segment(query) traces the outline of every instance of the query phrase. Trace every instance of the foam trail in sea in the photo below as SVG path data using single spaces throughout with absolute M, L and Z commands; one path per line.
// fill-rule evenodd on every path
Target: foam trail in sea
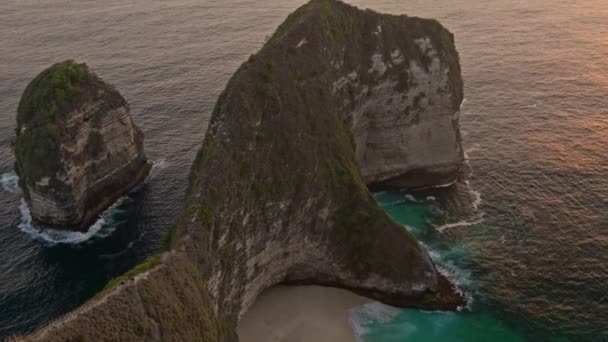
M 388 322 L 400 313 L 402 309 L 400 309 L 383 304 L 379 302 L 371 302 L 354 308 L 349 311 L 349 322 L 354 332 L 357 342 L 364 342 L 363 336 L 369 332 L 368 326 L 373 323 L 383 323 Z
M 481 204 L 482 202 L 482 197 L 480 192 L 476 190 L 475 190 L 471 187 L 470 182 L 469 180 L 466 180 L 465 183 L 468 189 L 470 194 L 473 196 L 473 200 L 472 204 L 474 209 L 477 210 Z
M 464 181 L 464 182 L 472 199 L 471 205 L 475 214 L 469 218 L 465 220 L 439 225 L 434 227 L 438 232 L 442 232 L 448 229 L 477 225 L 483 223 L 485 220 L 485 214 L 483 211 L 479 211 L 479 208 L 482 203 L 482 196 L 480 192 L 473 189 L 471 185 L 469 180 Z
M 455 181 L 443 184 L 436 185 L 431 187 L 432 188 L 445 188 L 450 187 L 457 183 L 457 180 L 455 180 Z
M 383 196 L 384 196 L 389 192 L 382 192 L 374 193 L 374 197 L 379 204 L 383 207 L 389 207 L 399 205 L 405 203 L 419 203 L 424 201 L 422 200 L 418 200 L 414 195 L 404 192 L 406 191 L 401 191 L 401 193 L 406 193 L 397 200 L 387 201 L 382 201 Z M 425 201 L 433 201 L 437 199 L 432 196 L 428 196 Z
M 410 194 L 408 194 L 404 196 L 405 201 L 401 201 L 400 203 L 406 202 L 407 201 L 414 202 L 418 202 L 414 196 Z
M 477 210 L 482 202 L 482 197 L 480 192 L 476 190 L 473 189 L 470 183 L 469 179 L 468 179 L 464 181 L 469 192 L 473 197 L 473 203 L 472 203 L 475 210 Z M 469 154 L 473 152 L 478 150 L 481 146 L 479 144 L 475 144 L 470 148 L 464 151 L 465 159 L 465 163 L 467 163 L 468 165 L 469 159 Z M 472 169 L 469 169 L 469 178 L 473 175 L 473 173 Z
M 471 226 L 483 223 L 485 221 L 483 213 L 481 213 L 475 217 L 474 218 L 469 220 L 465 220 L 457 222 L 445 224 L 436 227 L 436 231 L 442 232 L 448 229 L 460 227 L 464 227 Z
M 473 146 L 469 148 L 464 151 L 465 160 L 468 161 L 470 154 L 478 150 L 479 150 L 480 146 L 479 144 L 474 144 Z
M 149 181 L 149 180 L 154 178 L 165 169 L 169 166 L 170 166 L 169 162 L 165 159 L 164 158 L 157 161 L 150 161 L 152 165 L 150 172 L 145 182 Z
M 6 173 L 5 173 L 0 177 L 0 181 L 4 190 L 8 192 L 16 194 L 20 192 L 18 184 L 19 180 L 19 178 L 16 173 L 14 171 Z

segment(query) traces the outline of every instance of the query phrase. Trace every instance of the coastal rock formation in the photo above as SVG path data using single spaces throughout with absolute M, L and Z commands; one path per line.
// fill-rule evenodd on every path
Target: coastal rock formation
M 344 101 L 344 110 L 351 114 L 357 157 L 364 180 L 371 188 L 416 188 L 449 184 L 456 181 L 464 156 L 460 138 L 459 119 L 460 106 L 463 99 L 463 86 L 455 51 L 442 49 L 441 39 L 450 39 L 442 36 L 423 36 L 409 41 L 400 39 L 400 35 L 396 29 L 381 41 L 371 55 L 372 65 L 367 71 L 360 65 L 334 83 L 336 92 Z M 380 35 L 381 24 L 377 29 Z M 370 57 L 370 50 L 365 57 Z
M 86 65 L 69 60 L 54 65 L 40 73 L 27 87 L 23 94 L 18 108 L 15 151 L 16 155 L 16 169 L 20 179 L 20 186 L 34 220 L 48 226 L 79 230 L 87 229 L 99 214 L 125 193 L 144 180 L 150 169 L 143 151 L 143 133 L 132 123 L 127 102 L 116 90 L 90 71 Z
M 391 220 L 375 201 L 367 185 L 398 186 L 428 186 L 453 180 L 462 158 L 458 129 L 458 107 L 462 100 L 462 83 L 458 58 L 452 34 L 434 20 L 378 14 L 372 11 L 363 11 L 335 0 L 313 0 L 290 15 L 260 52 L 239 68 L 218 100 L 202 147 L 193 164 L 183 214 L 171 231 L 167 243 L 168 252 L 145 261 L 80 310 L 29 337 L 33 340 L 109 340 L 236 341 L 234 326 L 263 289 L 278 283 L 311 283 L 345 288 L 389 304 L 430 309 L 453 310 L 465 302 L 452 285 L 441 275 L 421 245 L 405 229 Z
M 385 17 L 379 20 L 364 20 L 361 27 L 353 28 L 355 37 L 346 39 L 332 51 L 320 51 L 329 59 L 330 89 L 337 109 L 352 128 L 355 142 L 357 160 L 364 180 L 371 188 L 378 189 L 416 188 L 449 184 L 456 180 L 464 158 L 460 135 L 459 120 L 460 105 L 463 100 L 463 86 L 457 52 L 453 47 L 453 36 L 438 25 L 432 25 L 413 18 L 397 17 Z

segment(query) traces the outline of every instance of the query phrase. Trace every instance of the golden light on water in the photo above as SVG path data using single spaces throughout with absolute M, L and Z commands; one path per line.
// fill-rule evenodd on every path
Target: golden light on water
M 581 134 L 565 136 L 545 133 L 542 128 L 528 133 L 527 139 L 530 144 L 529 157 L 541 167 L 551 169 L 561 169 L 565 167 L 583 172 L 587 170 L 599 170 L 606 167 L 606 160 L 608 160 L 608 151 L 606 147 L 608 143 L 608 117 L 599 113 L 594 114 L 586 113 L 568 113 L 562 112 L 555 114 L 563 130 L 577 131 Z M 608 89 L 608 83 L 605 88 Z

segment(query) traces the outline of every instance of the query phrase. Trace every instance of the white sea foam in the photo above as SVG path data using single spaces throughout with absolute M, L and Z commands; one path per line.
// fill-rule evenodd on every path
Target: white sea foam
M 474 212 L 473 216 L 461 221 L 449 223 L 441 225 L 435 227 L 437 231 L 442 232 L 448 229 L 470 226 L 476 225 L 484 222 L 485 218 L 484 219 L 485 213 L 479 210 L 479 208 L 482 203 L 482 194 L 478 191 L 473 189 L 471 185 L 469 180 L 464 181 L 464 182 L 468 191 L 472 198 L 471 204 Z
M 160 174 L 167 168 L 170 166 L 170 163 L 164 158 L 157 161 L 154 161 L 150 160 L 149 162 L 152 164 L 149 175 L 147 177 L 139 186 L 132 190 L 133 191 L 137 191 L 143 184 L 147 183 L 153 179 L 154 179 Z
M 86 232 L 65 231 L 44 227 L 39 227 L 33 224 L 30 211 L 24 199 L 22 199 L 19 208 L 21 215 L 21 221 L 18 226 L 19 229 L 31 237 L 47 246 L 54 246 L 59 244 L 76 245 L 84 243 L 93 239 L 102 239 L 112 234 L 121 222 L 116 220 L 115 216 L 122 211 L 118 207 L 130 199 L 128 196 L 122 196 L 102 213 L 96 222 L 93 223 Z M 18 184 L 19 178 L 14 171 L 1 175 L 0 180 L 3 188 L 7 191 L 13 193 L 19 193 L 20 191 Z M 151 174 L 158 172 L 168 166 L 167 160 L 163 159 L 158 162 L 153 162 Z M 144 182 L 130 192 L 137 191 L 145 182 Z M 149 175 L 146 182 L 150 177 Z
M 404 194 L 403 198 L 393 201 L 389 202 L 381 203 L 381 206 L 386 208 L 387 207 L 398 205 L 406 203 L 410 203 L 414 202 L 415 203 L 419 203 L 420 201 L 416 199 L 413 195 L 409 194 Z
M 1 183 L 4 190 L 8 192 L 13 193 L 15 194 L 20 192 L 18 184 L 19 180 L 19 178 L 16 173 L 14 171 L 7 173 L 1 175 L 0 180 Z
M 482 196 L 480 192 L 476 190 L 475 190 L 471 187 L 469 179 L 464 182 L 469 190 L 469 193 L 473 196 L 473 200 L 472 204 L 474 209 L 477 210 L 481 204 L 482 202 Z
M 450 229 L 454 228 L 461 227 L 471 226 L 483 223 L 485 219 L 484 219 L 483 215 L 480 214 L 471 220 L 465 220 L 453 223 L 446 224 L 435 227 L 437 231 L 442 232 L 446 230 L 446 229 Z
M 441 273 L 460 287 L 467 287 L 471 285 L 471 271 L 464 270 L 455 265 L 453 261 L 455 253 L 462 253 L 462 250 L 459 250 L 457 246 L 450 249 L 441 251 L 435 250 L 422 243 L 430 257 L 437 266 L 438 269 Z
M 473 146 L 465 150 L 464 153 L 465 159 L 468 160 L 471 153 L 472 153 L 480 149 L 480 145 L 478 144 L 474 144 Z
M 471 276 L 471 272 L 460 268 L 455 264 L 453 259 L 458 258 L 463 251 L 457 247 L 445 250 L 437 250 L 421 242 L 421 243 L 437 267 L 437 270 L 451 282 L 459 293 L 465 297 L 466 301 L 466 306 L 458 307 L 457 311 L 470 310 L 473 302 L 473 297 L 471 292 L 464 289 L 470 288 L 472 283 Z M 357 342 L 364 342 L 366 336 L 370 331 L 374 323 L 388 323 L 404 310 L 393 307 L 377 302 L 372 302 L 349 310 L 349 323 L 353 331 Z
M 355 337 L 358 342 L 363 342 L 364 335 L 368 333 L 369 329 L 367 326 L 372 323 L 377 322 L 384 323 L 389 321 L 399 314 L 403 310 L 386 305 L 379 302 L 371 302 L 355 308 L 351 309 L 349 313 L 349 323 L 354 331 Z
M 450 262 L 445 266 L 437 266 L 437 270 L 444 276 L 453 284 L 455 284 L 456 292 L 460 294 L 465 298 L 466 304 L 462 306 L 457 307 L 457 311 L 471 310 L 474 298 L 471 293 L 463 290 L 463 287 L 471 285 L 471 272 L 462 270 L 454 265 L 454 264 Z
M 418 202 L 414 196 L 410 194 L 406 194 L 404 197 L 405 200 L 407 201 L 414 202 Z
M 445 188 L 450 187 L 458 182 L 457 181 L 456 179 L 455 181 L 448 183 L 432 186 L 431 188 Z
M 463 289 L 468 288 L 472 285 L 472 276 L 471 271 L 460 268 L 454 263 L 453 259 L 458 258 L 458 254 L 462 253 L 463 251 L 457 247 L 453 247 L 447 250 L 437 250 L 430 248 L 427 244 L 421 243 L 433 261 L 436 265 L 438 271 L 456 286 L 457 291 L 466 298 L 466 306 L 457 308 L 458 311 L 471 308 L 473 300 L 472 294 Z
M 164 158 L 157 161 L 151 161 L 152 165 L 152 168 L 151 172 L 158 171 L 165 169 L 170 165 L 168 161 Z
M 122 197 L 110 207 L 104 211 L 98 220 L 89 228 L 87 232 L 65 231 L 48 228 L 38 227 L 33 224 L 30 211 L 24 199 L 22 199 L 19 207 L 21 214 L 21 221 L 18 228 L 29 236 L 47 246 L 51 247 L 59 244 L 76 245 L 86 242 L 93 238 L 97 238 L 101 239 L 107 237 L 115 230 L 119 222 L 114 221 L 113 216 L 121 210 L 117 208 L 128 198 Z
M 349 311 L 349 323 L 355 336 L 357 342 L 364 342 L 366 334 L 370 332 L 370 325 L 377 323 L 388 323 L 404 310 L 386 305 L 379 302 L 371 302 L 354 308 Z M 466 306 L 458 307 L 457 311 L 470 310 L 473 302 L 473 298 L 471 293 L 463 290 L 463 286 L 470 286 L 470 272 L 464 271 L 456 266 L 450 261 L 445 259 L 441 253 L 429 249 L 425 246 L 429 252 L 429 254 L 437 265 L 438 271 L 456 286 L 456 290 L 466 298 Z

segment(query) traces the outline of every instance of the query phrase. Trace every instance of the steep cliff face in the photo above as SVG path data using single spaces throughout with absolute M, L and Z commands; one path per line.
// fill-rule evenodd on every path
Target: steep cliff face
M 193 165 L 184 213 L 167 240 L 171 251 L 165 254 L 160 265 L 118 286 L 71 320 L 64 320 L 32 336 L 33 339 L 59 340 L 78 337 L 93 338 L 108 330 L 113 338 L 135 340 L 131 334 L 119 332 L 95 317 L 106 311 L 116 323 L 136 319 L 143 325 L 141 336 L 153 340 L 181 340 L 195 337 L 204 340 L 234 340 L 233 327 L 263 289 L 278 283 L 311 283 L 343 287 L 392 305 L 436 309 L 454 309 L 464 301 L 436 268 L 422 247 L 405 229 L 391 220 L 378 206 L 366 185 L 435 185 L 454 178 L 462 157 L 458 132 L 457 109 L 462 99 L 462 81 L 452 35 L 436 21 L 363 11 L 334 0 L 313 0 L 290 16 L 264 47 L 237 71 L 218 100 L 201 150 Z M 126 314 L 120 307 L 146 297 L 151 299 L 138 311 Z M 190 309 L 177 324 L 171 308 L 190 305 L 199 309 Z M 189 295 L 191 286 L 205 295 Z
M 464 158 L 460 137 L 459 122 L 459 111 L 463 96 L 458 59 L 451 35 L 446 31 L 424 32 L 398 25 L 393 26 L 387 19 L 385 24 L 380 23 L 375 32 L 378 38 L 375 50 L 372 45 L 363 58 L 370 59 L 369 70 L 364 64 L 342 70 L 343 75 L 334 84 L 334 92 L 344 99 L 343 109 L 350 113 L 357 149 L 357 157 L 364 179 L 371 187 L 388 188 L 401 188 L 424 187 L 447 184 L 455 181 Z
M 115 89 L 101 80 L 83 64 L 78 64 L 73 61 L 66 61 L 54 65 L 42 72 L 28 85 L 21 98 L 17 114 L 16 168 L 20 178 L 20 184 L 33 218 L 40 223 L 67 229 L 86 229 L 96 218 L 98 214 L 109 206 L 119 197 L 144 180 L 150 168 L 143 152 L 143 133 L 132 123 L 127 102 Z
M 442 308 L 448 297 L 433 297 L 440 288 L 440 275 L 418 243 L 379 208 L 365 184 L 386 183 L 408 176 L 405 181 L 413 186 L 442 184 L 447 176 L 453 179 L 462 159 L 456 114 L 462 99 L 460 69 L 452 35 L 436 21 L 385 15 L 360 10 L 336 1 L 319 0 L 309 3 L 292 14 L 261 51 L 239 69 L 218 101 L 205 141 L 193 168 L 189 210 L 195 213 L 187 230 L 197 245 L 207 245 L 219 260 L 204 263 L 209 268 L 211 296 L 224 313 L 236 318 L 246 310 L 261 290 L 278 282 L 307 282 L 341 286 L 392 304 Z M 407 173 L 421 173 L 420 180 Z
M 464 94 L 458 55 L 454 47 L 453 36 L 436 22 L 414 18 L 390 16 L 376 17 L 368 12 L 354 19 L 347 13 L 333 14 L 327 11 L 323 22 L 330 31 L 332 44 L 319 46 L 319 40 L 309 39 L 316 34 L 300 22 L 307 12 L 304 7 L 293 14 L 272 39 L 271 44 L 282 38 L 282 44 L 289 44 L 299 52 L 289 58 L 306 58 L 306 50 L 319 54 L 321 61 L 309 64 L 311 70 L 298 70 L 301 85 L 313 78 L 316 82 L 322 78 L 315 75 L 309 77 L 304 73 L 323 73 L 325 91 L 331 93 L 337 109 L 353 130 L 357 160 L 366 183 L 373 188 L 411 188 L 441 185 L 455 181 L 464 158 L 459 131 L 459 110 Z M 285 35 L 292 30 L 299 31 L 298 34 Z

